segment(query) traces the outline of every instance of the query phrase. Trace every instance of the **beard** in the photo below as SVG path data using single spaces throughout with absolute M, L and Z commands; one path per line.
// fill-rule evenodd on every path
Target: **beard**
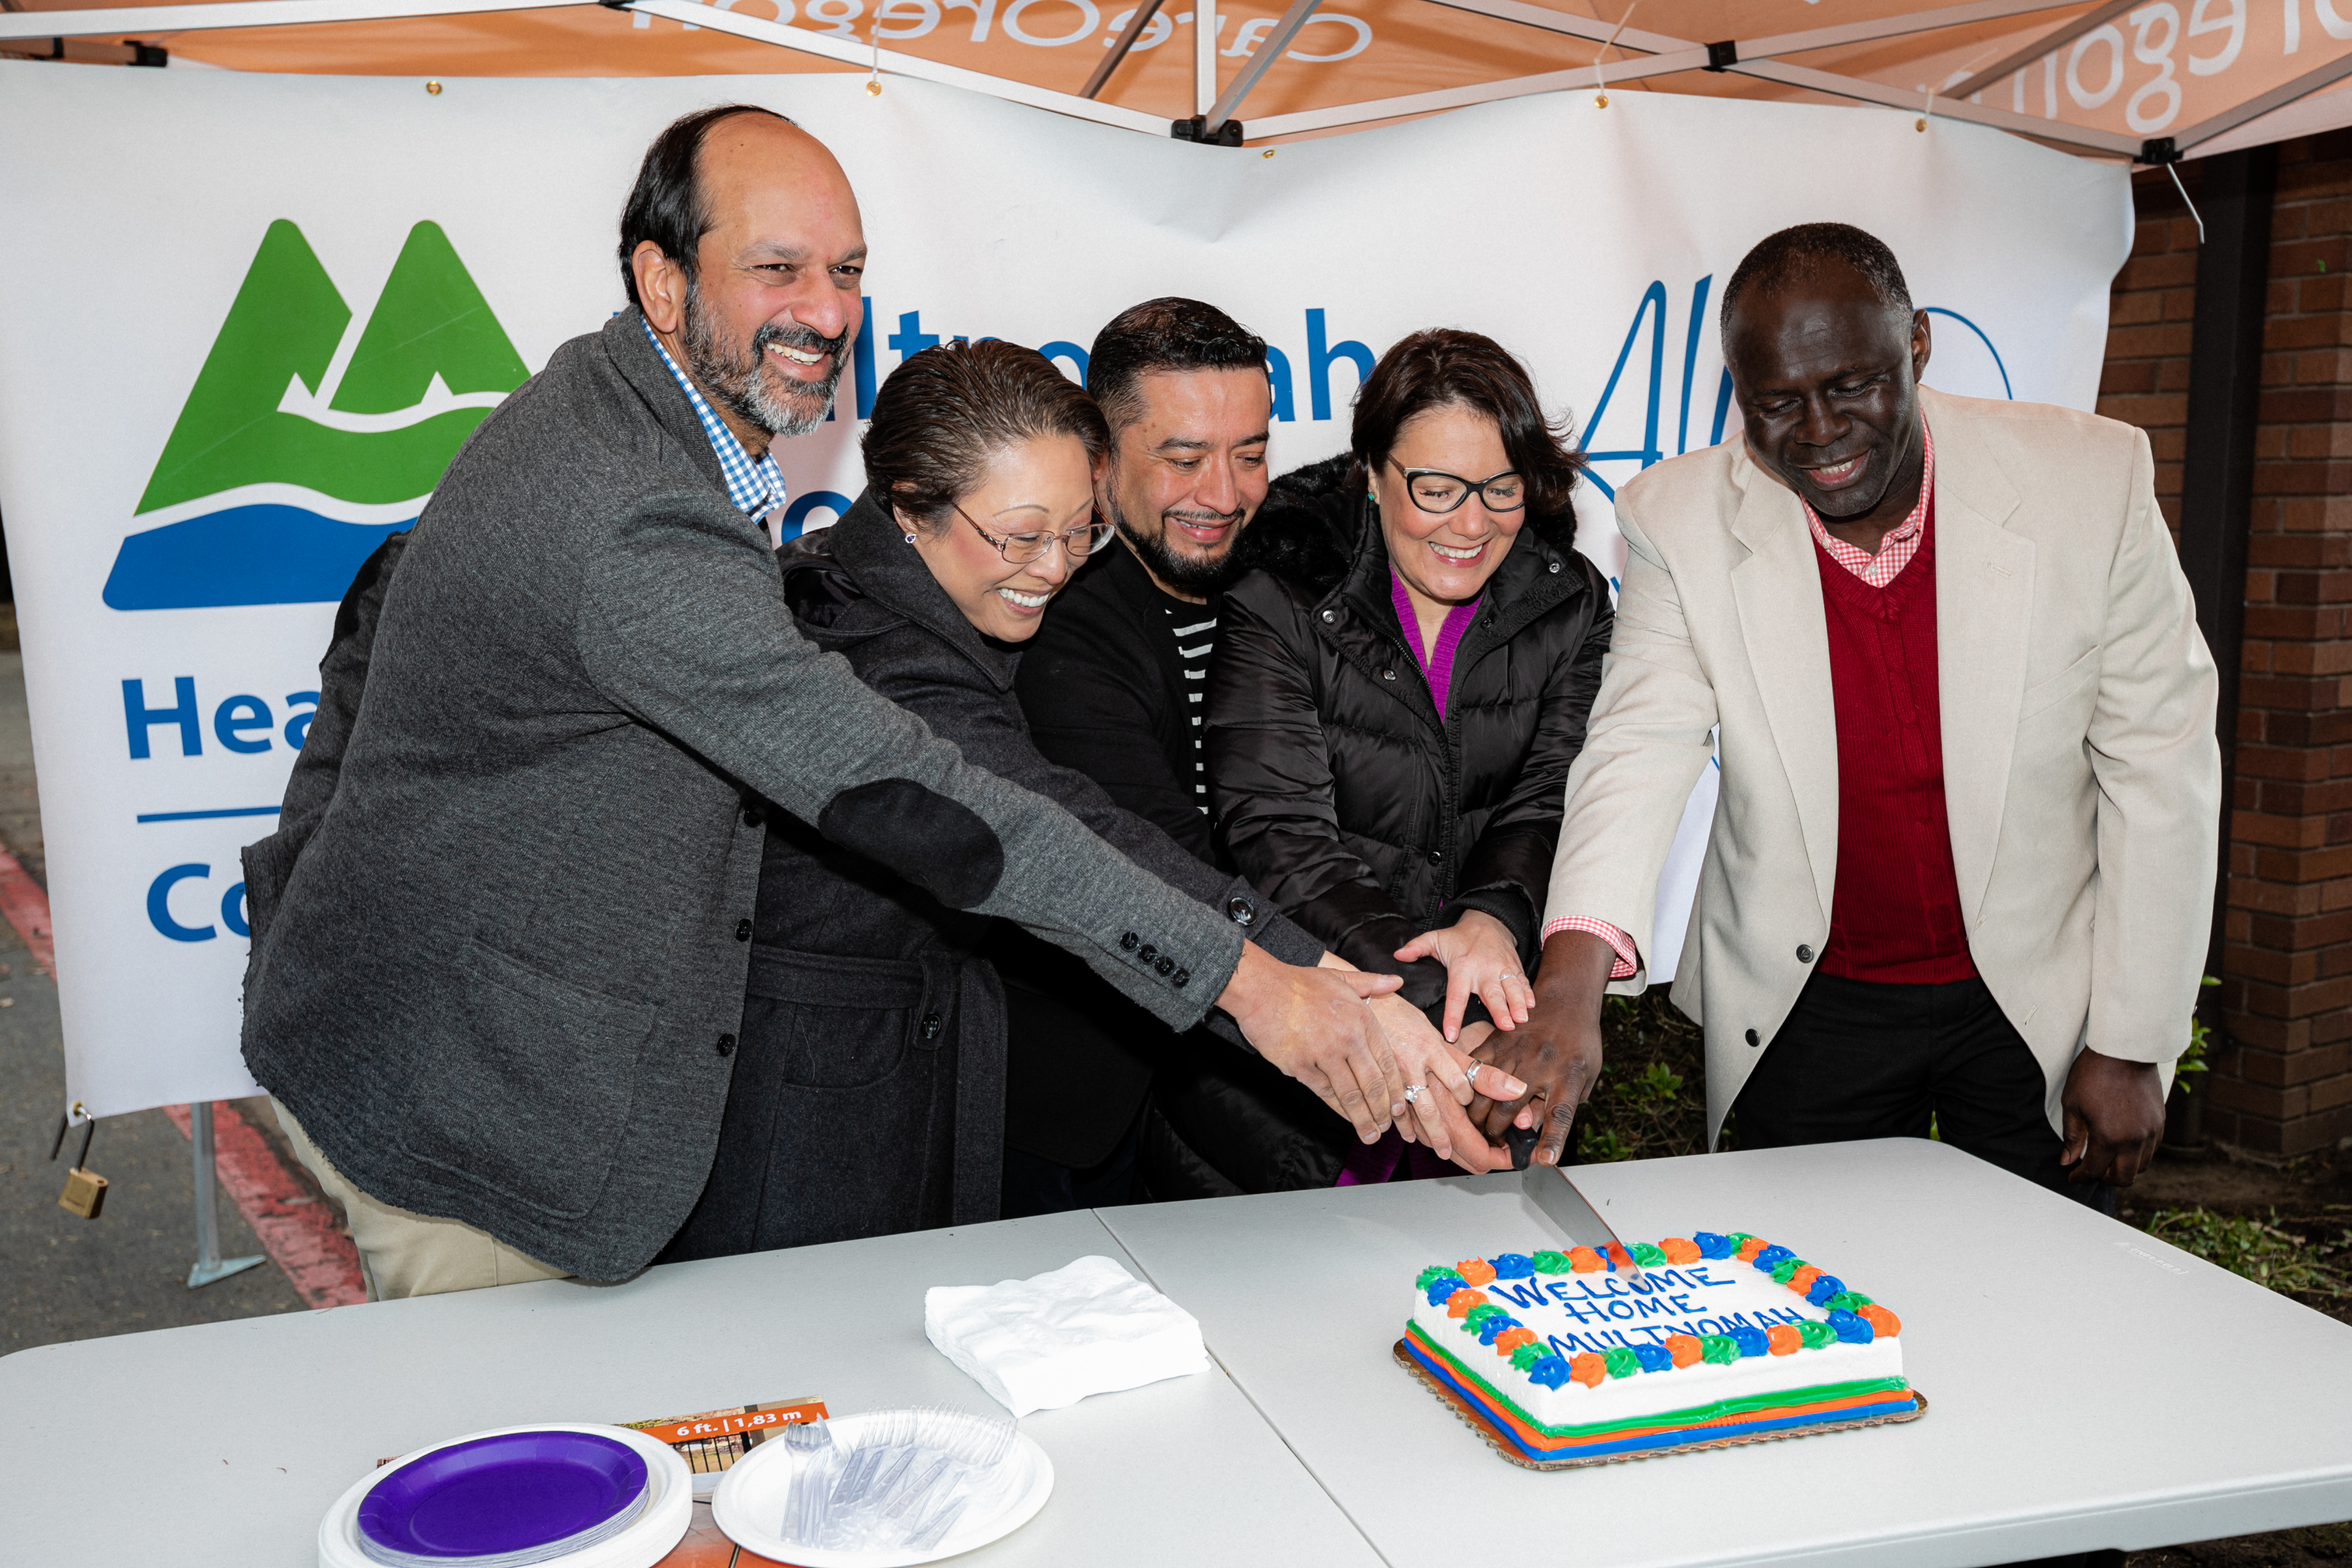
M 681 338 L 691 376 L 710 398 L 741 419 L 782 440 L 809 434 L 824 423 L 833 405 L 849 334 L 827 339 L 799 324 L 765 323 L 751 336 L 746 354 L 737 357 L 702 308 L 697 285 L 688 285 Z M 831 372 L 818 384 L 788 384 L 788 390 L 777 391 L 763 375 L 764 354 L 772 345 L 820 353 L 831 359 Z
M 1160 533 L 1148 536 L 1133 526 L 1114 497 L 1108 506 L 1109 520 L 1160 584 L 1178 593 L 1206 596 L 1223 590 L 1234 575 L 1238 542 L 1244 523 L 1243 514 L 1237 510 L 1227 520 L 1236 524 L 1223 552 L 1212 559 L 1178 552 L 1167 541 L 1164 518 Z

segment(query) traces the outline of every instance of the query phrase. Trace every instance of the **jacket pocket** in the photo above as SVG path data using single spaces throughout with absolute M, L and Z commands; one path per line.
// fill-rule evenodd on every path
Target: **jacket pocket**
M 2022 696 L 2019 711 L 2021 723 L 2063 701 L 2099 673 L 2103 647 L 2094 647 L 2074 660 L 2062 671 L 2026 689 Z
M 460 1000 L 446 1033 L 424 1058 L 417 1090 L 438 1112 L 402 1139 L 403 1151 L 457 1182 L 489 1190 L 558 1219 L 578 1219 L 595 1206 L 632 1108 L 638 1058 L 654 1028 L 655 1007 L 590 990 L 550 975 L 476 939 L 464 949 L 456 967 Z
M 945 1042 L 951 998 L 932 995 L 921 963 L 813 952 L 762 945 L 751 953 L 743 1026 L 746 1044 L 764 1043 L 775 1052 L 781 1080 L 794 1087 L 841 1089 L 866 1088 L 894 1076 L 910 1048 L 933 1050 Z

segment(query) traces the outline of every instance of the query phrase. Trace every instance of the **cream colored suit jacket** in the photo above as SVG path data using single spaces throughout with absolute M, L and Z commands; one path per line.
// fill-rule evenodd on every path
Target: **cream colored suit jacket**
M 2066 1072 L 2078 1048 L 2168 1066 L 2185 1046 L 2209 933 L 2221 805 L 2216 672 L 2153 491 L 2150 447 L 2136 427 L 2058 407 L 1952 397 L 1922 388 L 1920 400 L 1936 441 L 1935 558 L 1943 758 L 1953 860 L 1974 964 L 2043 1066 L 2053 1127 Z M 1829 932 L 1839 834 L 1838 759 L 1822 589 L 1802 503 L 1734 439 L 1650 468 L 1618 493 L 1617 518 L 1629 549 L 1612 648 L 1584 749 L 1570 773 L 1547 915 L 1610 921 L 1650 952 L 1656 885 L 1682 810 L 1720 728 L 1720 792 L 1673 999 L 1706 1028 L 1710 1138 L 1795 1001 Z M 1640 992 L 1645 973 L 1612 989 Z

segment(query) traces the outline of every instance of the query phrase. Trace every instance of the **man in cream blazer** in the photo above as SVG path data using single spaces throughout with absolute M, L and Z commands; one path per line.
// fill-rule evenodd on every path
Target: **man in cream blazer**
M 2155 498 L 2147 439 L 2134 427 L 2059 407 L 1957 398 L 1917 386 L 1930 339 L 1885 247 L 1845 225 L 1811 225 L 1771 237 L 1744 261 L 1724 296 L 1726 351 L 1746 426 L 1742 437 L 1650 468 L 1616 498 L 1628 554 L 1612 649 L 1568 795 L 1549 896 L 1536 1018 L 1485 1052 L 1536 1087 L 1514 1106 L 1478 1106 L 1489 1128 L 1544 1125 L 1536 1158 L 1556 1162 L 1599 1064 L 1602 991 L 1640 992 L 1660 872 L 1690 787 L 1719 747 L 1721 790 L 1673 999 L 1705 1027 L 1710 1137 L 1738 1101 L 1742 1147 L 1926 1132 L 1932 1113 L 1949 1141 L 2044 1184 L 2128 1184 L 2158 1139 L 2171 1063 L 2185 1046 L 2207 942 L 2220 810 L 2215 671 Z

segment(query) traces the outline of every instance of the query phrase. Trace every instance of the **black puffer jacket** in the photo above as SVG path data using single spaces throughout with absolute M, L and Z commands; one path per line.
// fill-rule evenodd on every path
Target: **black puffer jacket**
M 1454 656 L 1446 713 L 1441 717 L 1395 611 L 1386 544 L 1364 488 L 1342 456 L 1281 478 L 1241 543 L 1252 569 L 1226 594 L 1206 707 L 1206 754 L 1217 846 L 1237 870 L 1308 931 L 1361 969 L 1404 974 L 1407 997 L 1435 1016 L 1444 998 L 1445 973 L 1433 959 L 1403 966 L 1391 955 L 1414 936 L 1476 908 L 1498 918 L 1517 937 L 1522 965 L 1533 966 L 1569 769 L 1582 745 L 1613 623 L 1604 577 L 1573 545 L 1573 513 L 1529 518 L 1496 571 Z M 1189 1183 L 1169 1173 L 1190 1154 L 1244 1190 L 1335 1176 L 1345 1148 L 1244 1063 L 1223 1079 L 1163 1083 L 1157 1154 L 1147 1132 L 1147 1176 L 1156 1194 L 1232 1190 L 1196 1170 Z M 1296 1140 L 1312 1137 L 1322 1156 L 1305 1154 Z

